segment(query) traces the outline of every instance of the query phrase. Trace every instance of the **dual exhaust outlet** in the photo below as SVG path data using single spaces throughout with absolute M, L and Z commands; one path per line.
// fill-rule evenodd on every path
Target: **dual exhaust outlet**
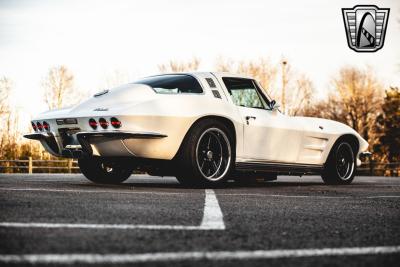
M 68 158 L 82 158 L 84 155 L 85 157 L 85 153 L 82 149 L 81 145 L 67 145 L 61 152 L 62 156 Z

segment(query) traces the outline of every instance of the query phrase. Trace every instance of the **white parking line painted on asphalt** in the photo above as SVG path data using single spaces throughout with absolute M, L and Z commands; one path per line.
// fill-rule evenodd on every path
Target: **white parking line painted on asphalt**
M 400 196 L 396 195 L 379 196 L 379 195 L 377 196 L 367 196 L 366 198 L 374 199 L 377 198 L 400 198 Z
M 41 188 L 8 188 L 2 187 L 4 188 L 0 188 L 0 191 L 29 191 L 50 192 L 54 192 L 77 193 L 103 193 L 126 194 L 139 194 L 172 195 L 176 195 L 201 194 L 201 192 L 174 192 L 154 191 L 139 191 L 135 190 L 134 192 L 134 187 L 124 188 L 120 188 L 125 191 L 107 190 L 96 190 L 68 189 L 63 189 Z M 126 191 L 129 190 L 131 191 Z
M 50 228 L 89 229 L 105 229 L 128 230 L 140 229 L 149 230 L 225 230 L 225 225 L 223 219 L 223 215 L 214 191 L 209 189 L 205 190 L 205 199 L 203 216 L 201 224 L 199 226 L 181 225 L 156 225 L 134 224 L 90 224 L 68 223 L 39 223 L 31 222 L 27 223 L 15 222 L 0 222 L 0 227 L 13 228 Z
M 332 199 L 353 199 L 372 198 L 400 198 L 400 195 L 387 195 L 367 196 L 329 196 L 309 195 L 291 195 L 271 194 L 247 193 L 220 193 L 217 195 L 224 196 L 245 196 L 266 197 L 271 197 L 292 198 L 311 198 Z
M 86 190 L 66 189 L 62 189 L 42 188 L 0 188 L 0 191 L 30 191 L 49 192 L 67 192 L 86 193 L 121 193 L 117 191 L 107 190 Z
M 133 187 L 125 188 L 120 188 L 125 191 L 107 190 L 93 190 L 71 189 L 64 189 L 42 188 L 10 188 L 2 187 L 0 191 L 26 191 L 51 192 L 74 193 L 101 193 L 124 194 L 143 194 L 166 195 L 186 195 L 201 194 L 201 191 L 181 192 L 152 191 L 140 191 Z M 378 198 L 400 198 L 400 195 L 387 195 L 365 196 L 333 196 L 311 195 L 294 195 L 272 194 L 250 193 L 220 193 L 217 195 L 226 196 L 244 196 L 267 197 L 297 198 L 310 198 L 333 199 L 355 199 L 366 198 L 371 199 Z
M 227 260 L 245 260 L 268 259 L 290 258 L 309 257 L 332 256 L 376 255 L 381 254 L 387 254 L 400 253 L 400 246 L 381 246 L 377 247 L 361 247 L 339 248 L 307 249 L 275 250 L 236 251 L 227 251 L 205 252 L 201 251 L 187 252 L 144 253 L 142 254 L 33 254 L 11 255 L 4 254 L 0 256 L 0 263 L 27 264 L 119 264 L 139 263 L 158 262 L 185 261 L 208 260 L 214 261 Z
M 90 224 L 68 223 L 29 223 L 7 222 L 1 222 L 0 227 L 17 228 L 49 228 L 82 229 L 105 229 L 128 230 L 140 229 L 149 230 L 204 230 L 197 226 L 172 225 L 157 225 L 135 224 Z M 214 230 L 212 229 L 206 229 L 209 230 Z
M 0 188 L 0 191 L 25 191 L 54 192 L 77 193 L 102 193 L 125 194 L 144 194 L 167 195 L 184 195 L 201 194 L 201 191 L 181 192 L 152 191 L 139 191 L 133 187 L 125 188 L 121 188 L 126 191 L 106 190 L 91 190 L 69 189 L 64 189 L 42 188 Z M 296 198 L 315 198 L 338 199 L 347 199 L 368 198 L 372 199 L 377 198 L 400 198 L 400 195 L 387 195 L 365 196 L 331 196 L 309 195 L 294 195 L 272 194 L 250 193 L 220 193 L 217 195 L 226 196 L 245 196 L 268 197 Z
M 327 199 L 334 198 L 355 198 L 352 196 L 328 196 L 308 195 L 292 195 L 274 194 L 270 194 L 250 193 L 221 193 L 218 195 L 227 196 L 247 196 L 266 197 L 273 197 L 292 198 L 329 198 Z
M 223 219 L 223 215 L 216 196 L 214 191 L 210 189 L 206 189 L 205 200 L 205 204 L 203 218 L 201 223 L 200 228 L 205 230 L 212 229 L 216 229 L 225 230 L 225 225 Z

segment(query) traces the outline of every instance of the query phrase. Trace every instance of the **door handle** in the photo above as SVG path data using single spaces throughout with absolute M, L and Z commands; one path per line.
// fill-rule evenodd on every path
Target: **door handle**
M 249 120 L 251 119 L 256 120 L 256 117 L 254 116 L 247 116 L 245 117 L 247 125 L 249 125 Z
M 255 121 L 256 117 L 254 116 L 246 116 L 245 119 L 247 120 L 254 119 Z

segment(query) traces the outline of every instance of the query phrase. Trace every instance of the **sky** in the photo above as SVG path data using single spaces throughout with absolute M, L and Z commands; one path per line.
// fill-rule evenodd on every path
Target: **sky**
M 107 77 L 117 71 L 125 74 L 133 79 L 158 73 L 158 65 L 173 60 L 186 60 L 196 57 L 201 60 L 200 71 L 213 71 L 217 57 L 230 58 L 236 60 L 256 59 L 260 57 L 270 58 L 274 62 L 278 62 L 284 57 L 298 70 L 306 74 L 314 83 L 319 95 L 325 94 L 333 75 L 342 67 L 348 65 L 363 67 L 367 65 L 372 66 L 385 86 L 400 86 L 400 0 L 374 1 L 344 1 L 304 0 L 300 1 L 212 0 L 188 0 L 96 1 L 18 0 L 12 1 L 0 0 L 0 77 L 5 76 L 13 80 L 15 89 L 12 96 L 14 106 L 31 116 L 46 110 L 41 83 L 51 66 L 66 65 L 75 74 L 75 86 L 83 92 L 95 92 L 104 88 Z M 391 8 L 384 48 L 374 53 L 356 53 L 348 47 L 340 8 L 350 8 L 358 4 L 374 4 L 382 8 Z

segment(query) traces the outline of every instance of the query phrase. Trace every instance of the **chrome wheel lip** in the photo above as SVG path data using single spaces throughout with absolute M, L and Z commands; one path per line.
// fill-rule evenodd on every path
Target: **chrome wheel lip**
M 203 177 L 208 180 L 214 182 L 221 180 L 226 174 L 228 171 L 231 164 L 231 148 L 229 139 L 225 133 L 225 132 L 218 128 L 213 127 L 215 128 L 209 128 L 202 133 L 199 138 L 196 145 L 196 149 L 195 153 L 196 157 L 196 162 L 198 169 Z M 214 176 L 219 173 L 220 169 L 223 164 L 223 153 L 221 153 L 221 160 L 217 169 L 212 175 L 208 176 L 204 174 L 200 165 L 199 156 L 199 146 L 203 137 L 208 133 L 210 133 L 210 132 L 214 135 L 216 134 L 212 132 L 216 132 L 218 133 L 222 136 L 223 140 L 225 143 L 228 154 L 226 158 L 226 164 L 225 169 L 219 176 L 215 177 Z M 218 142 L 219 140 L 219 145 L 221 149 L 222 152 L 223 149 L 222 144 L 221 144 L 219 139 L 217 138 Z
M 351 147 L 348 143 L 341 143 L 338 147 L 336 151 L 336 172 L 340 179 L 344 181 L 348 180 L 352 177 L 354 170 L 355 166 L 354 153 Z M 340 160 L 338 157 L 339 152 L 344 146 L 345 148 L 343 149 L 347 149 L 347 151 L 351 157 L 351 159 L 347 162 L 345 158 L 341 156 Z M 345 174 L 341 174 L 341 170 L 340 172 L 338 168 L 339 168 L 338 164 L 339 160 L 343 163 L 343 165 L 347 165 L 346 169 Z

